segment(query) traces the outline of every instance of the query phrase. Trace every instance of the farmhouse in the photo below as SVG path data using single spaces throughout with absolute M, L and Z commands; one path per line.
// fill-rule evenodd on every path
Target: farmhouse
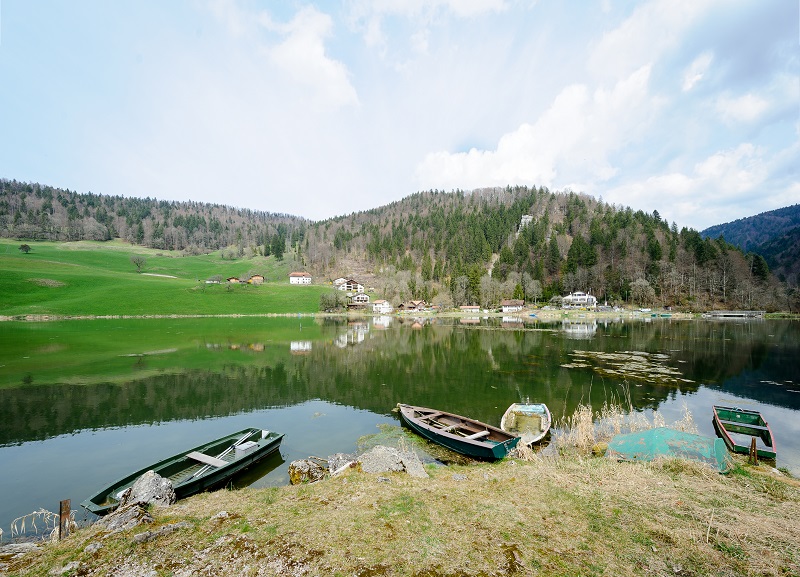
M 463 305 L 459 307 L 460 312 L 465 312 L 476 313 L 480 312 L 480 306 L 478 305 Z
M 425 310 L 427 303 L 423 300 L 410 300 L 405 303 L 401 303 L 398 307 L 397 311 L 414 312 L 421 312 Z
M 289 275 L 290 284 L 301 285 L 307 285 L 311 284 L 312 277 L 309 273 L 305 272 L 291 272 Z
M 247 282 L 250 284 L 258 285 L 263 284 L 265 279 L 264 279 L 263 275 L 257 274 L 255 274 L 249 278 Z
M 503 313 L 510 313 L 517 312 L 521 311 L 524 305 L 524 301 L 517 299 L 507 299 L 501 301 L 501 308 Z
M 239 278 L 237 277 L 232 277 L 229 277 L 226 279 L 228 283 L 230 283 L 237 284 L 241 282 Z

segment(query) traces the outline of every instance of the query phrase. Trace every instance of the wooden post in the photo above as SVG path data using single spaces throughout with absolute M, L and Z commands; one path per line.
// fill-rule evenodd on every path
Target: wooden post
M 59 541 L 67 537 L 69 533 L 69 526 L 71 502 L 68 498 L 67 500 L 60 501 L 59 526 L 59 535 L 58 537 Z
M 756 445 L 756 438 L 751 436 L 751 443 L 749 453 L 749 463 L 754 465 L 758 465 L 758 459 Z

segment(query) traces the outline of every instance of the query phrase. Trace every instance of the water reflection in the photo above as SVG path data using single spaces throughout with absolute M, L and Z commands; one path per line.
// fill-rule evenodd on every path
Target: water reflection
M 649 321 L 574 319 L 549 323 L 531 317 L 442 319 L 385 316 L 347 321 L 343 318 L 289 319 L 174 321 L 24 324 L 4 323 L 0 337 L 0 486 L 27 482 L 29 473 L 11 474 L 7 464 L 16 458 L 21 468 L 32 466 L 26 459 L 69 468 L 79 451 L 97 452 L 82 460 L 84 468 L 122 454 L 118 469 L 128 468 L 146 443 L 139 430 L 158 429 L 160 440 L 185 429 L 183 423 L 203 423 L 193 434 L 213 439 L 210 422 L 223 433 L 253 425 L 253 415 L 267 415 L 278 423 L 265 425 L 286 433 L 284 459 L 351 450 L 360 435 L 369 434 L 377 422 L 395 421 L 390 412 L 397 402 L 439 407 L 496 425 L 509 403 L 527 398 L 548 403 L 555 419 L 571 414 L 580 402 L 598 408 L 608 401 L 618 401 L 639 411 L 679 412 L 686 402 L 705 435 L 712 404 L 753 404 L 765 413 L 777 438 L 780 463 L 800 473 L 800 377 L 796 371 L 800 351 L 800 323 L 785 321 L 732 322 L 656 320 Z M 131 454 L 111 451 L 125 445 L 124 439 L 137 442 Z M 94 441 L 85 447 L 67 440 L 88 438 Z M 285 466 L 267 475 L 273 483 Z

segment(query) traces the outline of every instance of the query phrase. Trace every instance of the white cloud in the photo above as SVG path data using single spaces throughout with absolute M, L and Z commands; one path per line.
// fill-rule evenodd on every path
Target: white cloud
M 723 120 L 730 124 L 741 123 L 739 122 L 751 123 L 758 120 L 768 109 L 768 103 L 763 97 L 750 93 L 736 98 L 732 98 L 724 96 L 718 99 L 716 103 L 716 108 Z
M 325 50 L 324 39 L 330 35 L 332 27 L 332 21 L 329 15 L 320 12 L 313 8 L 305 8 L 296 14 L 293 20 L 287 25 L 280 27 L 287 37 L 282 43 L 268 50 L 269 58 L 298 82 L 318 92 L 329 102 L 335 105 L 357 105 L 359 101 L 355 90 L 349 80 L 347 68 L 340 62 L 328 58 Z
M 603 35 L 589 59 L 589 70 L 601 78 L 622 78 L 644 65 L 652 64 L 657 61 L 665 51 L 678 45 L 685 31 L 715 0 L 655 0 L 637 6 L 632 15 L 614 29 Z
M 573 184 L 602 182 L 612 178 L 618 170 L 609 163 L 610 152 L 639 140 L 660 107 L 660 101 L 648 95 L 650 67 L 643 67 L 609 89 L 599 88 L 591 93 L 586 85 L 576 84 L 564 88 L 549 107 L 533 124 L 524 123 L 516 130 L 501 137 L 495 150 L 472 150 L 468 152 L 452 153 L 441 151 L 429 154 L 417 167 L 416 176 L 421 188 L 474 188 L 493 185 L 500 186 L 511 184 L 543 185 L 560 187 Z
M 685 93 L 693 89 L 696 84 L 701 81 L 709 68 L 713 60 L 713 54 L 710 52 L 704 52 L 697 57 L 689 66 L 684 73 L 682 88 Z
M 650 210 L 657 209 L 666 219 L 699 229 L 747 215 L 746 211 L 742 212 L 739 206 L 753 202 L 767 193 L 762 189 L 769 177 L 769 162 L 765 156 L 765 151 L 749 143 L 744 143 L 733 149 L 719 151 L 697 163 L 688 173 L 674 171 L 627 183 L 604 192 L 603 196 L 606 201 Z

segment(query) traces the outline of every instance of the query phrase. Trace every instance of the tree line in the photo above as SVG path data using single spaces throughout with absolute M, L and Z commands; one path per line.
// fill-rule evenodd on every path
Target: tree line
M 120 238 L 135 244 L 152 248 L 198 254 L 221 250 L 224 258 L 239 258 L 253 255 L 274 256 L 280 260 L 286 251 L 299 244 L 309 223 L 306 219 L 290 215 L 264 212 L 206 203 L 166 201 L 148 198 L 131 198 L 76 192 L 44 185 L 0 179 L 0 236 L 21 239 L 59 241 L 73 241 L 88 240 L 103 241 Z

